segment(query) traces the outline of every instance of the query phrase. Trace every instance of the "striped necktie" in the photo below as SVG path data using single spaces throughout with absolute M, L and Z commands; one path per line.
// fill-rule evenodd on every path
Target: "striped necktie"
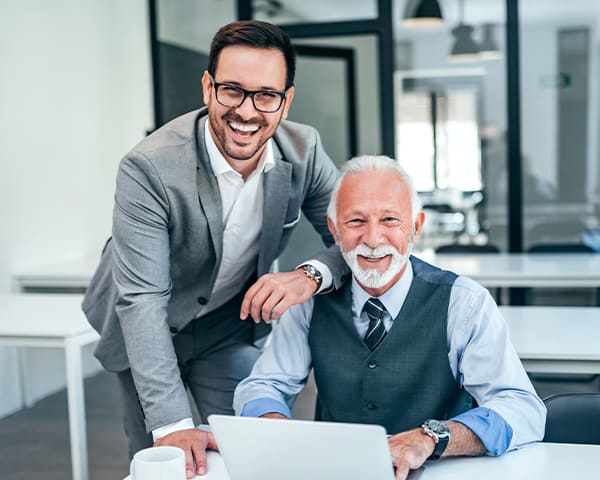
M 365 304 L 364 309 L 369 319 L 369 325 L 367 331 L 363 340 L 369 349 L 372 351 L 379 345 L 387 333 L 383 321 L 383 316 L 386 310 L 382 303 L 377 298 L 370 298 Z

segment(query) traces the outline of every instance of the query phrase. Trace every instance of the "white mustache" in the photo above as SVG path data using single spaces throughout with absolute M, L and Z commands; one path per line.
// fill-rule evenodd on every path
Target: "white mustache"
M 373 248 L 371 248 L 364 244 L 359 244 L 352 252 L 353 254 L 358 255 L 365 257 L 369 257 L 378 258 L 384 257 L 388 255 L 399 255 L 399 252 L 393 247 L 389 245 L 383 245 Z

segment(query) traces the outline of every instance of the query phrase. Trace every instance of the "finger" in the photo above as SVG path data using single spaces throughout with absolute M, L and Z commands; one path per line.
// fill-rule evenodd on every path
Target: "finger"
M 194 446 L 192 444 L 192 449 L 184 449 L 185 454 L 186 472 L 186 478 L 189 479 L 194 478 L 196 474 L 195 472 L 194 465 L 194 461 L 193 450 Z
M 217 450 L 218 452 L 218 446 L 213 434 L 209 432 L 207 434 L 207 444 L 206 448 L 208 449 Z
M 207 471 L 206 452 L 204 444 L 200 444 L 195 441 L 192 445 L 192 450 L 194 457 L 196 465 L 196 475 L 205 475 Z
M 280 291 L 274 291 L 264 302 L 261 309 L 262 317 L 266 322 L 270 322 L 271 320 L 279 318 L 276 309 L 285 297 L 284 292 Z
M 269 297 L 273 291 L 263 288 L 255 294 L 251 302 L 250 313 L 255 323 L 259 323 L 261 320 L 262 309 L 263 305 Z
M 407 464 L 403 462 L 400 463 L 400 464 L 396 466 L 396 470 L 395 479 L 398 480 L 406 480 L 407 477 L 409 472 L 409 469 Z
M 262 277 L 249 288 L 244 296 L 241 306 L 240 313 L 240 319 L 246 320 L 250 312 L 251 304 L 253 298 L 257 290 L 259 290 L 262 279 Z

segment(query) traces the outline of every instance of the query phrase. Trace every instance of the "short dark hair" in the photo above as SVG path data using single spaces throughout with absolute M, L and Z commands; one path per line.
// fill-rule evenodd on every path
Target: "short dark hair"
M 214 36 L 211 43 L 207 71 L 214 78 L 220 53 L 225 47 L 237 45 L 241 45 L 259 48 L 272 49 L 277 49 L 283 54 L 286 65 L 286 90 L 292 86 L 294 82 L 296 63 L 296 51 L 288 36 L 283 30 L 276 26 L 266 22 L 255 20 L 247 20 L 233 22 L 221 27 Z

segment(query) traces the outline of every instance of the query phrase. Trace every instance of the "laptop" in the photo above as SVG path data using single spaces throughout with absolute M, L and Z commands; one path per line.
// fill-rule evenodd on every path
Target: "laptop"
M 381 426 L 373 425 L 254 418 L 218 415 L 210 415 L 208 420 L 216 440 L 230 480 L 394 480 L 394 472 L 385 429 Z

